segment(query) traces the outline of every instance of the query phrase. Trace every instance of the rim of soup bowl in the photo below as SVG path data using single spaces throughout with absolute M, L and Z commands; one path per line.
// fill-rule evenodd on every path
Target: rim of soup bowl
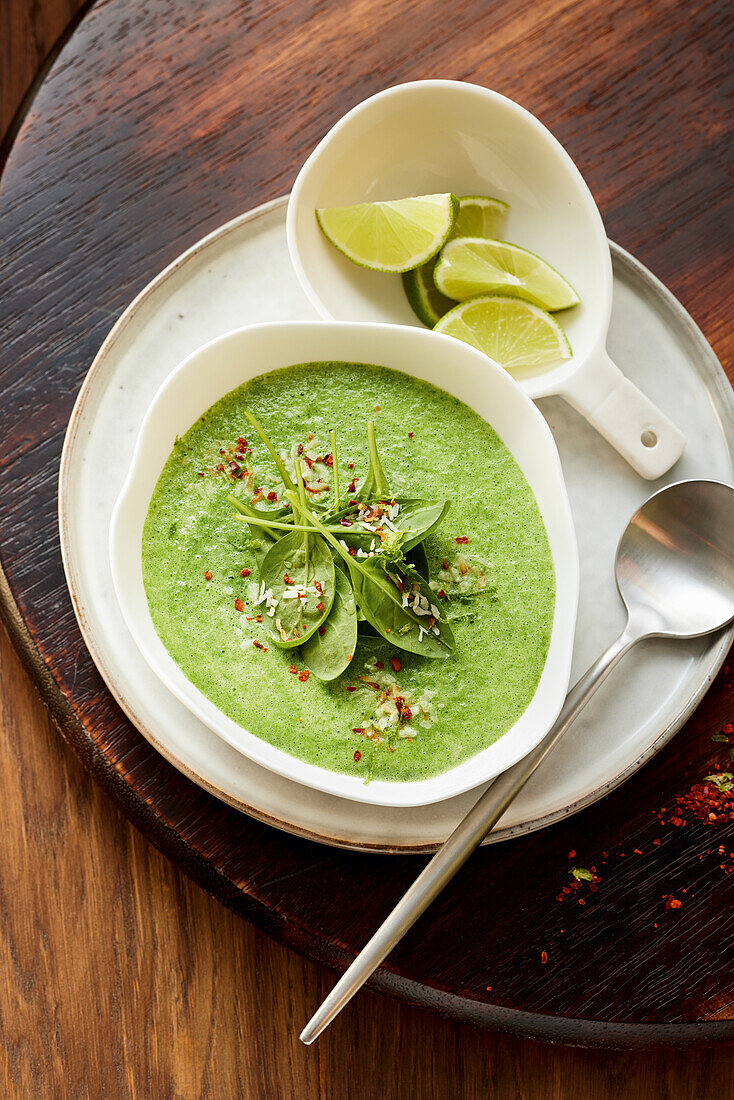
M 131 463 L 110 520 L 109 550 L 114 587 L 127 627 L 145 660 L 164 686 L 213 732 L 253 761 L 294 781 L 350 800 L 393 807 L 425 805 L 450 798 L 483 784 L 519 760 L 538 743 L 556 719 L 568 690 L 579 587 L 578 555 L 571 511 L 555 442 L 544 418 L 505 370 L 468 345 L 429 331 L 384 323 L 303 321 L 262 323 L 233 330 L 211 340 L 186 357 L 159 387 L 142 421 Z M 184 433 L 210 406 L 243 382 L 273 370 L 303 363 L 324 361 L 374 363 L 434 384 L 463 401 L 494 428 L 522 470 L 536 498 L 547 532 L 556 576 L 556 598 L 551 639 L 542 674 L 531 701 L 512 727 L 493 743 L 456 766 L 426 779 L 409 781 L 365 780 L 310 764 L 264 741 L 231 719 L 194 686 L 168 652 L 154 628 L 143 585 L 141 547 L 142 530 L 152 494 L 176 436 Z M 483 396 L 497 413 L 498 424 L 475 407 Z M 447 384 L 435 380 L 449 364 Z

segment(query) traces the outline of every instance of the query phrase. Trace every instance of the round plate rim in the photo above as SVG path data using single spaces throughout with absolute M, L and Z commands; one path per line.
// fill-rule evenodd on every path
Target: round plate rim
M 73 584 L 69 545 L 70 541 L 64 505 L 73 445 L 88 396 L 97 375 L 122 332 L 151 296 L 187 263 L 208 247 L 246 224 L 287 205 L 289 195 L 283 195 L 248 210 L 221 225 L 195 242 L 148 282 L 121 314 L 102 343 L 83 381 L 68 422 L 61 455 L 58 490 L 60 546 L 64 571 L 79 629 L 94 663 L 116 702 L 145 739 L 179 772 L 220 800 L 253 818 L 297 837 L 340 849 L 379 854 L 430 854 L 440 848 L 440 842 L 406 844 L 351 840 L 309 829 L 268 813 L 231 795 L 195 772 L 159 741 L 154 732 L 138 716 L 115 685 L 110 671 L 96 662 L 91 636 Z M 530 834 L 575 814 L 604 797 L 635 773 L 667 744 L 697 707 L 722 664 L 734 639 L 733 625 L 713 643 L 702 659 L 706 661 L 706 670 L 699 684 L 651 744 L 628 765 L 587 795 L 549 814 L 491 833 L 482 844 L 487 845 Z M 671 311 L 701 352 L 701 361 L 709 383 L 716 386 L 729 434 L 734 435 L 734 394 L 714 353 L 698 326 L 666 286 L 628 252 L 610 240 L 613 263 L 628 271 Z

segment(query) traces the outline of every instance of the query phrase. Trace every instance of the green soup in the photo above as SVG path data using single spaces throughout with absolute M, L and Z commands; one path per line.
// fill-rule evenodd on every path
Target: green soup
M 354 363 L 307 363 L 259 376 L 222 398 L 176 443 L 154 490 L 144 529 L 142 547 L 143 577 L 153 622 L 165 646 L 191 682 L 229 717 L 258 737 L 303 760 L 341 773 L 393 781 L 420 780 L 450 769 L 500 738 L 523 713 L 535 692 L 548 651 L 554 611 L 555 576 L 546 532 L 533 494 L 514 459 L 491 427 L 466 405 L 438 388 L 386 368 Z M 279 450 L 289 456 L 300 443 L 311 462 L 330 451 L 329 432 L 336 428 L 341 484 L 365 476 L 368 464 L 366 422 L 374 419 L 383 466 L 394 494 L 450 499 L 450 511 L 425 543 L 430 582 L 457 644 L 451 657 L 433 660 L 403 652 L 361 628 L 352 664 L 334 681 L 325 683 L 308 674 L 298 649 L 281 649 L 269 639 L 258 600 L 258 572 L 249 529 L 236 518 L 226 495 L 233 492 L 265 502 L 283 489 L 272 460 L 242 412 L 245 406 L 255 414 Z M 410 717 L 397 730 L 386 721 L 385 698 L 398 698 Z M 327 466 L 320 484 L 330 484 Z

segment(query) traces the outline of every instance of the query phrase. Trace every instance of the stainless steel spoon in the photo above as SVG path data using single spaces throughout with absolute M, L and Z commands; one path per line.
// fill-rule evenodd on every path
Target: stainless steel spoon
M 719 482 L 698 480 L 676 483 L 654 494 L 633 516 L 618 545 L 615 570 L 618 589 L 629 613 L 625 630 L 569 692 L 555 725 L 534 750 L 492 782 L 472 809 L 453 832 L 335 986 L 301 1034 L 302 1042 L 312 1044 L 447 884 L 496 823 L 628 648 L 647 637 L 691 638 L 718 630 L 734 619 L 734 488 Z

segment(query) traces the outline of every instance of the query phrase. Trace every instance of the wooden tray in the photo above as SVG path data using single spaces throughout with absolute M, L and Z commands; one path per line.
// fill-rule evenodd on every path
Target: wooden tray
M 233 0 L 211 0 L 205 21 L 192 23 L 172 0 L 112 0 L 92 9 L 56 62 L 19 133 L 5 170 L 0 237 L 8 245 L 0 354 L 0 553 L 5 571 L 0 593 L 3 617 L 65 736 L 102 785 L 149 838 L 218 898 L 301 952 L 342 970 L 423 863 L 419 857 L 362 855 L 330 849 L 284 835 L 221 804 L 174 771 L 136 732 L 110 697 L 82 643 L 62 576 L 55 513 L 56 476 L 64 427 L 84 372 L 116 315 L 157 270 L 201 235 L 240 211 L 284 191 L 314 142 L 348 106 L 389 83 L 436 73 L 484 82 L 520 100 L 544 119 L 576 157 L 605 213 L 609 232 L 670 284 L 725 354 L 723 288 L 730 271 L 721 231 L 732 205 L 725 181 L 725 140 L 716 71 L 726 66 L 715 4 L 691 17 L 661 4 L 645 14 L 624 4 L 533 9 L 539 28 L 532 34 L 521 4 L 458 3 L 447 35 L 445 6 L 436 2 L 363 6 L 347 1 L 337 13 L 316 4 L 278 3 L 256 13 Z M 653 814 L 724 758 L 725 747 L 709 740 L 733 712 L 731 676 L 724 672 L 687 726 L 655 760 L 615 793 L 566 823 L 479 853 L 375 977 L 375 987 L 462 1019 L 568 1042 L 626 1045 L 734 1038 L 734 982 L 728 960 L 734 938 L 732 878 L 719 869 L 718 844 L 734 849 L 734 826 L 661 826 Z M 594 895 L 555 901 L 568 877 L 568 850 L 579 864 L 597 864 L 604 880 Z M 701 91 L 693 63 L 688 84 L 670 59 L 705 54 L 709 78 Z M 684 904 L 668 910 L 662 896 L 673 892 Z

